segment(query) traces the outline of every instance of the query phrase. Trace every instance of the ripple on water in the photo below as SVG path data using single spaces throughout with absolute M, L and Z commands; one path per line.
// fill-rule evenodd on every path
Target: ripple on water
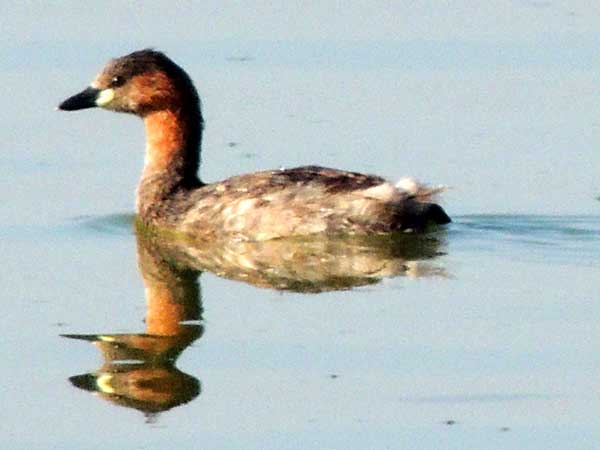
M 512 256 L 531 258 L 540 260 L 548 258 L 573 261 L 575 258 L 578 263 L 596 265 L 600 264 L 600 216 L 552 216 L 530 215 L 464 215 L 456 218 L 449 234 L 449 241 L 464 244 L 468 247 L 502 253 L 509 251 Z
M 454 217 L 446 235 L 450 247 L 447 252 L 451 255 L 462 251 L 494 253 L 500 256 L 531 261 L 546 261 L 593 266 L 600 265 L 600 216 L 555 216 L 533 215 L 464 215 Z M 133 228 L 134 214 L 128 213 L 118 213 L 98 216 L 85 216 L 73 218 L 65 225 L 52 229 L 52 233 L 87 236 L 124 237 L 131 236 L 134 232 Z M 17 235 L 23 238 L 38 236 L 50 230 L 26 229 L 11 230 L 5 227 L 0 231 L 0 235 Z
M 81 216 L 72 219 L 72 224 L 76 226 L 78 230 L 87 234 L 96 234 L 125 236 L 129 236 L 133 234 L 133 226 L 135 215 L 131 213 L 118 213 L 114 214 L 111 214 L 95 216 Z

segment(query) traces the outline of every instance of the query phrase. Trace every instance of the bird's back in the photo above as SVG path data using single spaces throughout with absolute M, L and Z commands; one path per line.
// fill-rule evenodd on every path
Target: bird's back
M 342 234 L 385 233 L 410 229 L 421 229 L 432 223 L 444 224 L 450 221 L 442 208 L 399 189 L 381 177 L 314 166 L 307 166 L 290 169 L 266 171 L 233 177 L 221 182 L 206 185 L 185 196 L 189 207 L 177 225 L 180 231 L 198 236 L 234 236 L 241 239 L 261 240 L 318 233 Z

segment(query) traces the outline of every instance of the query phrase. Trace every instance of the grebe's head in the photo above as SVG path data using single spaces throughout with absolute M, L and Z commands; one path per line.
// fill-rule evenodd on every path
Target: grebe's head
M 66 111 L 70 111 L 95 107 L 100 107 L 114 111 L 131 113 L 143 117 L 153 112 L 172 108 L 180 109 L 186 106 L 196 106 L 199 102 L 197 93 L 189 76 L 177 65 L 163 53 L 149 49 L 144 49 L 109 61 L 87 89 L 63 101 L 58 108 Z

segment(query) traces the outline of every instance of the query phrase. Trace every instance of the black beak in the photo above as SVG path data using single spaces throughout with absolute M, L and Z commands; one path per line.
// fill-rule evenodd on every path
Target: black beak
M 67 99 L 61 103 L 58 107 L 58 109 L 66 111 L 71 111 L 95 107 L 97 106 L 96 102 L 100 89 L 90 87 L 77 94 Z
M 98 389 L 96 382 L 98 377 L 92 374 L 86 374 L 82 375 L 78 375 L 70 377 L 69 380 L 73 385 L 79 388 L 89 391 L 97 391 Z

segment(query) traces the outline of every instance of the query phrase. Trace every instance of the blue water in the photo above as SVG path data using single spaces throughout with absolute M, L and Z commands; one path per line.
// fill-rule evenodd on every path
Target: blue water
M 599 339 L 600 191 L 599 62 L 596 57 L 600 16 L 588 4 L 517 0 L 488 2 L 473 9 L 471 2 L 347 5 L 341 9 L 332 4 L 243 5 L 154 3 L 147 8 L 109 1 L 96 8 L 69 1 L 57 6 L 11 4 L 0 20 L 4 41 L 0 54 L 0 81 L 5 88 L 2 121 L 0 232 L 4 310 L 0 315 L 2 363 L 0 449 L 236 448 L 326 449 L 403 448 L 436 449 L 595 449 L 600 441 Z M 201 173 L 206 182 L 263 168 L 318 164 L 380 174 L 394 180 L 406 175 L 449 187 L 442 203 L 455 221 L 445 230 L 424 237 L 406 236 L 390 240 L 323 242 L 199 249 L 140 238 L 133 226 L 134 191 L 143 158 L 143 128 L 138 119 L 96 110 L 70 114 L 53 111 L 55 104 L 86 86 L 107 58 L 150 45 L 166 51 L 188 70 L 200 91 L 207 123 Z M 280 256 L 297 255 L 290 265 Z
M 178 393 L 184 402 L 153 413 L 127 402 L 123 392 L 117 400 L 89 394 L 75 378 L 140 369 L 138 357 L 103 366 L 107 361 L 88 343 L 59 337 L 63 335 L 86 335 L 86 339 L 144 333 L 148 290 L 144 292 L 136 262 L 135 238 L 129 213 L 75 218 L 50 228 L 5 230 L 8 260 L 4 271 L 11 281 L 6 313 L 2 318 L 5 377 L 17 383 L 0 391 L 9 411 L 2 436 L 5 448 L 80 448 L 165 447 L 193 448 L 200 436 L 209 448 L 321 448 L 410 447 L 417 442 L 425 448 L 511 448 L 516 445 L 534 448 L 589 448 L 598 437 L 596 381 L 597 355 L 597 267 L 600 263 L 599 216 L 460 216 L 439 238 L 442 246 L 439 256 L 423 261 L 437 270 L 415 271 L 349 290 L 313 294 L 282 292 L 204 273 L 200 277 L 201 315 L 187 317 L 188 327 L 200 323 L 203 331 L 183 347 L 181 356 L 172 361 L 192 384 Z M 30 422 L 37 423 L 35 436 L 28 432 Z

